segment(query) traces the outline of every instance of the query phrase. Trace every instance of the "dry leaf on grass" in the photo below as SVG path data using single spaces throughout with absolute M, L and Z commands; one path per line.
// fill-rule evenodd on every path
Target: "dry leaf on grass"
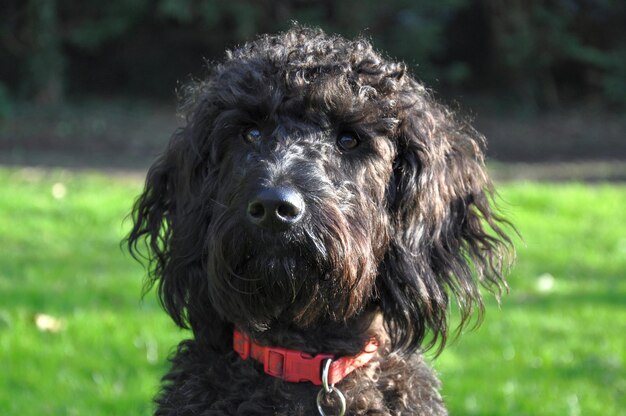
M 59 332 L 65 328 L 65 322 L 61 319 L 54 317 L 50 315 L 38 313 L 34 318 L 35 324 L 40 331 L 45 332 L 50 332 L 55 333 Z

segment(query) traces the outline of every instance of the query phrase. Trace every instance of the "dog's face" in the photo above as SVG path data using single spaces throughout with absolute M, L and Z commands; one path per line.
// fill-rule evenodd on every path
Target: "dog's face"
M 388 190 L 396 154 L 395 146 L 389 136 L 390 123 L 373 110 L 374 101 L 358 95 L 348 84 L 345 74 L 314 75 L 306 82 L 289 85 L 286 71 L 269 59 L 226 71 L 227 86 L 237 91 L 229 100 L 220 103 L 218 120 L 208 138 L 219 162 L 211 166 L 203 198 L 210 206 L 210 221 L 205 235 L 209 294 L 213 306 L 224 316 L 245 327 L 267 328 L 276 319 L 306 326 L 320 319 L 342 320 L 360 311 L 371 298 L 378 267 L 387 249 L 390 222 L 388 216 Z M 324 90 L 327 103 L 314 96 Z M 272 68 L 266 74 L 258 68 Z M 216 88 L 223 88 L 218 76 Z
M 230 53 L 207 80 L 188 86 L 185 104 L 188 124 L 175 135 L 168 150 L 150 170 L 145 191 L 135 207 L 135 225 L 128 239 L 132 249 L 146 235 L 153 266 L 151 270 L 166 308 L 180 326 L 189 323 L 197 335 L 210 332 L 212 323 L 235 324 L 254 332 L 279 324 L 301 327 L 348 320 L 370 307 L 381 309 L 395 347 L 410 349 L 419 346 L 428 328 L 445 340 L 448 293 L 456 295 L 465 319 L 480 301 L 477 280 L 500 288 L 499 262 L 504 241 L 508 241 L 489 205 L 489 182 L 484 171 L 479 135 L 436 104 L 422 86 L 405 73 L 404 66 L 383 60 L 364 40 L 352 42 L 311 30 L 297 28 L 280 35 L 262 38 Z

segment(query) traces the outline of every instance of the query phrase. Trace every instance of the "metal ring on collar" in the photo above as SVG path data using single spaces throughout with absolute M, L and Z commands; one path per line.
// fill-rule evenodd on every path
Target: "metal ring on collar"
M 321 403 L 323 395 L 326 394 L 335 393 L 339 399 L 340 408 L 337 416 L 342 416 L 345 414 L 346 406 L 346 401 L 345 397 L 342 392 L 333 385 L 329 385 L 328 379 L 330 367 L 332 360 L 327 358 L 324 362 L 322 373 L 322 380 L 323 388 L 319 392 L 316 399 L 317 407 L 319 412 L 321 416 L 326 416 Z
M 329 371 L 332 360 L 329 358 L 324 361 L 322 373 L 322 381 L 323 387 L 326 393 L 330 393 L 332 390 L 333 386 L 329 386 L 328 379 Z
M 330 393 L 334 393 L 338 396 L 339 400 L 340 407 L 337 416 L 344 416 L 346 409 L 346 400 L 344 395 L 339 389 L 335 388 L 331 388 Z M 321 402 L 324 394 L 328 394 L 326 393 L 323 387 L 319 392 L 316 399 L 318 411 L 321 416 L 327 416 L 323 409 Z

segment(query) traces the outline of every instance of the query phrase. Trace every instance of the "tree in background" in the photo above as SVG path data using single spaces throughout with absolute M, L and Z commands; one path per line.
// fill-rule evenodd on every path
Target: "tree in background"
M 0 4 L 0 113 L 9 96 L 57 104 L 65 95 L 108 94 L 169 96 L 178 81 L 197 73 L 202 58 L 212 60 L 220 57 L 225 47 L 232 47 L 260 33 L 286 29 L 292 20 L 349 36 L 362 34 L 371 38 L 379 48 L 408 63 L 417 77 L 443 91 L 448 87 L 472 89 L 478 86 L 482 93 L 497 94 L 496 87 L 531 105 L 553 107 L 568 101 L 590 98 L 602 103 L 626 104 L 626 3 L 622 0 L 390 0 L 228 0 L 27 0 L 6 0 Z
M 626 2 L 618 0 L 546 0 L 538 1 L 516 0 L 482 0 L 482 5 L 489 20 L 492 38 L 490 47 L 494 50 L 491 72 L 503 74 L 502 81 L 513 88 L 527 102 L 553 107 L 559 104 L 562 96 L 570 97 L 586 93 L 598 96 L 613 103 L 626 104 Z

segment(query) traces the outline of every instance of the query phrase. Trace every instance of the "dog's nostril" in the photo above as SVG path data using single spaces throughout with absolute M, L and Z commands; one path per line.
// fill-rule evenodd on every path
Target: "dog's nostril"
M 263 218 L 265 214 L 265 209 L 262 203 L 258 202 L 254 202 L 249 204 L 248 209 L 248 213 L 252 218 L 259 219 Z
M 301 208 L 297 205 L 288 202 L 286 203 L 282 203 L 278 206 L 277 211 L 278 216 L 288 220 L 291 220 L 297 218 L 301 212 Z

